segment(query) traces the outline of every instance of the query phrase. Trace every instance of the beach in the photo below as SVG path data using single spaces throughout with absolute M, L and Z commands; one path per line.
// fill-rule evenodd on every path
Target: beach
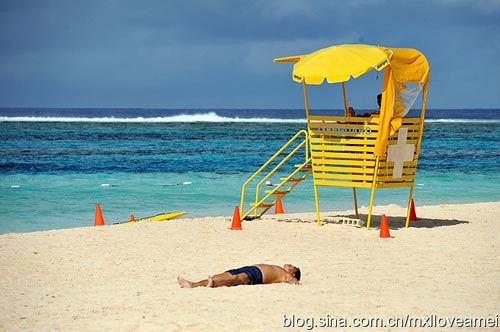
M 372 328 L 378 331 L 500 329 L 500 95 L 497 90 L 499 43 L 491 40 L 500 34 L 500 1 L 390 1 L 318 2 L 280 1 L 249 2 L 157 1 L 148 4 L 108 1 L 99 4 L 55 0 L 43 2 L 0 1 L 1 26 L 0 79 L 0 331 L 214 331 L 343 330 Z
M 405 209 L 395 205 L 376 206 L 371 230 L 335 223 L 335 216 L 353 216 L 353 211 L 322 212 L 323 226 L 316 226 L 313 213 L 270 215 L 261 220 L 243 222 L 243 231 L 227 230 L 231 223 L 230 216 L 189 219 L 98 227 L 86 227 L 27 233 L 0 234 L 0 330 L 11 331 L 23 329 L 32 331 L 77 330 L 133 331 L 210 330 L 224 331 L 245 330 L 274 330 L 295 324 L 296 328 L 306 329 L 312 318 L 318 323 L 320 318 L 344 317 L 351 321 L 356 317 L 427 317 L 432 314 L 441 317 L 498 317 L 500 305 L 500 225 L 498 221 L 500 202 L 417 206 L 418 221 L 413 221 L 408 229 L 403 228 Z M 184 289 L 178 286 L 176 279 L 178 274 L 190 280 L 204 279 L 209 275 L 237 267 L 258 263 L 279 264 L 292 263 L 302 269 L 301 285 L 278 284 L 233 287 Z M 392 238 L 380 239 L 378 227 L 381 213 L 387 214 Z M 361 207 L 361 218 L 366 219 L 367 207 Z

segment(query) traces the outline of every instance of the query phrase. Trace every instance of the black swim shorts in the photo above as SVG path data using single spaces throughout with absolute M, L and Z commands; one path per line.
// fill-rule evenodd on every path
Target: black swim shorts
M 242 273 L 244 273 L 249 277 L 250 281 L 249 280 L 249 285 L 262 284 L 263 282 L 263 278 L 261 270 L 256 266 L 245 266 L 243 267 L 226 271 L 232 275 L 236 275 Z

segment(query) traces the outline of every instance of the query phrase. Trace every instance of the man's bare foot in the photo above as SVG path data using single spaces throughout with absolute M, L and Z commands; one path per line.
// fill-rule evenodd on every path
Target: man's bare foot
M 211 287 L 210 288 L 214 287 L 214 282 L 212 276 L 208 276 L 208 278 L 207 287 Z
M 193 288 L 193 283 L 179 276 L 178 275 L 177 281 L 181 288 Z

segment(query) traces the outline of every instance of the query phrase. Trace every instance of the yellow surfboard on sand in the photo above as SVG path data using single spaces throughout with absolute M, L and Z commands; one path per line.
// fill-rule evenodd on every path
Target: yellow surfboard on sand
M 167 212 L 169 213 L 157 214 L 159 215 L 150 216 L 134 220 L 130 220 L 114 223 L 117 224 L 128 224 L 146 221 L 164 221 L 173 219 L 178 218 L 187 214 L 187 212 Z

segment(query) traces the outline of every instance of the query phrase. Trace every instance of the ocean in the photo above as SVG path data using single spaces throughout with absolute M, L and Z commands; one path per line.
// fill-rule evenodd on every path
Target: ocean
M 0 233 L 34 231 L 89 226 L 93 225 L 95 204 L 100 203 L 106 224 L 127 220 L 132 213 L 136 218 L 172 211 L 188 211 L 188 217 L 222 215 L 231 216 L 235 205 L 239 204 L 242 183 L 299 130 L 306 127 L 303 110 L 203 109 L 190 110 L 148 109 L 65 109 L 1 108 L 0 116 Z M 414 195 L 418 214 L 418 205 L 500 201 L 500 109 L 477 110 L 428 110 L 427 114 Z M 312 181 L 310 177 L 283 200 L 285 212 L 314 211 Z M 352 209 L 352 191 L 348 188 L 319 188 L 321 211 Z M 376 191 L 376 205 L 395 204 L 405 206 L 409 189 L 387 189 Z M 359 205 L 368 205 L 368 190 L 358 190 Z M 317 110 L 322 114 L 340 114 L 340 110 Z

